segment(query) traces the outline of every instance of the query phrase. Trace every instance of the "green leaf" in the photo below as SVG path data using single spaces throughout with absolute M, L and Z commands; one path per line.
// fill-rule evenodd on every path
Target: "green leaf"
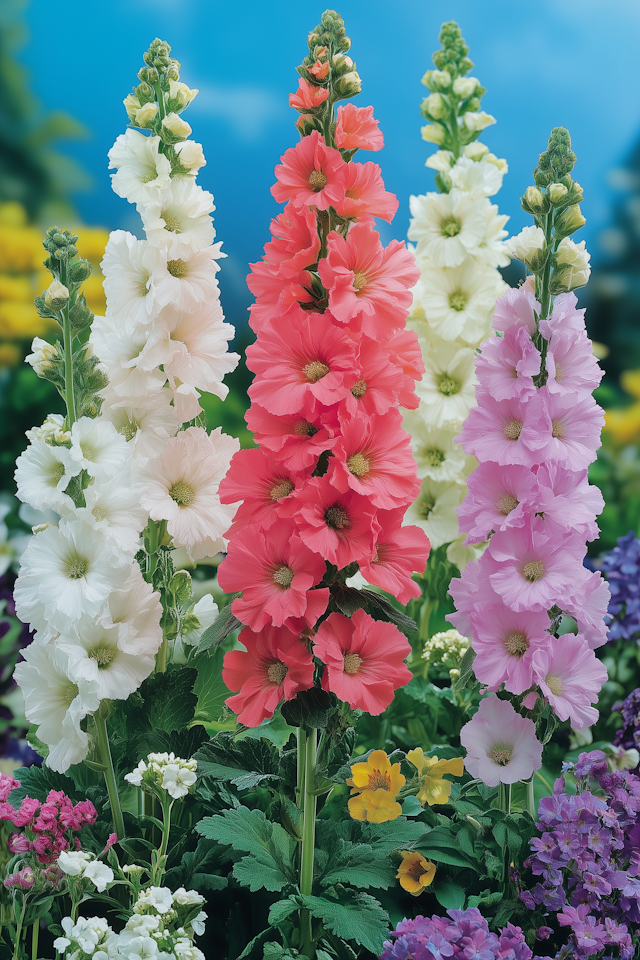
M 273 743 L 279 751 L 283 750 L 292 735 L 296 733 L 296 727 L 289 726 L 279 712 L 276 712 L 271 719 L 263 721 L 258 727 L 241 729 L 241 732 L 235 735 L 235 742 L 247 739 L 266 739 Z
M 214 650 L 211 656 L 207 655 L 200 656 L 190 659 L 189 664 L 197 670 L 197 678 L 192 691 L 198 697 L 193 723 L 208 723 L 221 720 L 226 714 L 225 700 L 230 696 L 230 692 L 222 680 L 222 666 L 225 652 L 218 648 Z
M 469 646 L 462 658 L 460 664 L 460 674 L 454 684 L 454 690 L 458 691 L 464 689 L 474 675 L 473 666 L 476 654 L 472 647 Z
M 386 889 L 395 882 L 395 872 L 387 858 L 377 857 L 371 845 L 354 843 L 331 835 L 334 831 L 329 828 L 324 830 L 319 822 L 318 827 L 318 845 L 328 852 L 328 860 L 319 879 L 321 885 L 326 888 L 338 883 L 342 883 L 365 889 L 370 888 Z
M 448 879 L 438 882 L 437 874 L 434 884 L 434 892 L 438 901 L 444 909 L 464 909 L 465 901 L 465 890 L 459 885 L 452 880 Z
M 157 673 L 146 680 L 140 689 L 144 702 L 145 712 L 151 729 L 169 732 L 180 730 L 189 726 L 193 719 L 197 702 L 197 698 L 193 691 L 197 675 L 196 670 L 181 665 L 165 673 Z
M 392 623 L 398 627 L 404 632 L 417 632 L 418 627 L 414 620 L 396 607 L 382 595 L 366 589 L 362 591 L 364 595 L 367 607 L 372 616 L 377 619 L 382 619 Z
M 478 872 L 478 864 L 472 859 L 467 857 L 461 853 L 456 852 L 455 849 L 445 849 L 437 847 L 430 847 L 427 839 L 424 844 L 420 844 L 418 848 L 420 853 L 437 863 L 442 863 L 454 866 L 473 869 Z
M 355 942 L 377 956 L 382 952 L 384 940 L 388 937 L 390 922 L 388 916 L 376 899 L 365 893 L 359 893 L 352 896 L 343 895 L 339 902 L 322 897 L 306 896 L 295 897 L 298 903 L 316 917 L 320 919 L 326 928 L 342 939 Z
M 72 779 L 62 774 L 55 772 L 46 766 L 19 767 L 13 771 L 13 777 L 20 782 L 20 786 L 12 791 L 9 795 L 8 802 L 16 808 L 26 796 L 44 802 L 50 790 L 62 791 L 75 802 L 83 798 L 77 791 Z
M 269 910 L 268 920 L 271 927 L 277 927 L 288 918 L 291 914 L 300 908 L 294 899 L 289 898 L 287 899 L 278 901 L 271 906 Z
M 196 850 L 183 853 L 180 865 L 168 871 L 165 878 L 167 883 L 174 889 L 180 886 L 190 887 L 199 890 L 219 890 L 227 886 L 227 878 L 210 872 L 219 860 L 219 845 L 202 837 L 198 842 Z
M 281 707 L 281 713 L 286 722 L 293 726 L 304 726 L 319 729 L 326 727 L 329 722 L 331 714 L 338 702 L 334 694 L 314 686 L 297 694 L 296 698 L 286 701 Z
M 255 948 L 263 944 L 267 937 L 271 935 L 273 931 L 272 932 L 271 926 L 258 934 L 247 944 L 238 957 L 238 960 L 246 960 L 251 955 Z
M 403 801 L 402 808 L 403 817 L 414 817 L 419 815 L 423 812 L 423 808 L 416 796 L 409 796 Z
M 388 855 L 398 850 L 412 850 L 416 849 L 421 840 L 425 839 L 428 833 L 428 829 L 423 823 L 413 820 L 407 820 L 402 816 L 393 821 L 382 824 L 363 824 L 362 833 L 362 841 L 371 844 L 375 851 L 376 856 L 380 857 Z
M 197 646 L 194 651 L 194 656 L 197 656 L 207 650 L 218 647 L 231 633 L 242 628 L 243 624 L 232 613 L 232 604 L 228 603 L 220 612 L 216 619 L 203 633 Z
M 468 907 L 490 906 L 496 903 L 500 903 L 503 899 L 503 893 L 500 891 L 489 892 L 488 890 L 481 893 L 483 894 L 470 896 L 468 900 Z
M 279 781 L 281 777 L 280 758 L 277 750 L 269 740 L 249 738 L 240 739 L 229 733 L 219 733 L 216 737 L 206 742 L 196 754 L 199 776 L 232 783 L 240 789 L 250 789 L 265 781 Z

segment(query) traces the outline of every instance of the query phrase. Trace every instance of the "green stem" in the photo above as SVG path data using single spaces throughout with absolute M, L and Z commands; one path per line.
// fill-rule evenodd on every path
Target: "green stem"
M 533 774 L 530 779 L 524 782 L 525 787 L 525 791 L 526 810 L 534 820 L 536 815 L 535 808 L 534 785 Z
M 161 845 L 152 879 L 152 884 L 159 887 L 164 873 L 164 859 L 167 853 L 170 832 L 171 812 L 173 805 L 173 800 L 167 797 L 166 801 L 162 803 L 163 825 L 163 833 Z
M 314 789 L 314 782 L 317 736 L 316 729 L 308 732 L 301 730 L 301 739 L 304 739 L 304 775 L 303 798 L 303 831 L 301 849 L 300 878 L 300 891 L 303 896 L 311 896 L 313 889 L 313 879 L 316 811 L 317 800 Z M 315 945 L 313 940 L 312 919 L 309 911 L 303 909 L 300 914 L 301 926 L 301 953 L 312 960 L 315 954 Z
M 430 618 L 435 608 L 436 604 L 434 600 L 427 598 L 423 605 L 420 618 L 419 631 L 419 639 L 424 642 L 429 638 L 429 628 Z
M 67 411 L 68 428 L 70 429 L 76 420 L 76 412 L 73 377 L 72 339 L 69 316 L 69 303 L 62 310 L 63 343 L 64 353 L 65 381 L 65 400 Z M 67 260 L 61 260 L 60 273 L 61 281 L 65 287 L 68 283 L 67 270 Z
M 17 921 L 15 937 L 15 942 L 13 956 L 13 960 L 19 960 L 21 951 L 21 947 L 22 931 L 26 909 L 26 897 L 22 896 L 22 904 L 20 914 Z
M 553 788 L 546 779 L 540 772 L 536 770 L 535 774 L 542 782 L 549 792 L 550 795 L 553 795 Z
M 124 839 L 126 835 L 121 805 L 117 787 L 114 767 L 110 749 L 106 720 L 102 713 L 102 703 L 100 709 L 93 714 L 102 764 L 106 767 L 104 774 L 116 833 L 119 840 Z
M 542 286 L 540 299 L 541 307 L 540 319 L 545 319 L 549 315 L 550 299 L 550 281 L 551 263 L 549 258 L 545 265 L 542 280 Z M 553 212 L 551 211 L 546 215 L 545 232 L 545 237 L 547 245 L 551 243 L 553 224 Z
M 167 668 L 168 637 L 163 629 L 163 637 L 161 646 L 156 657 L 156 672 L 165 673 Z
M 301 809 L 303 806 L 303 800 L 305 777 L 306 733 L 302 727 L 297 727 L 297 775 L 296 796 L 297 804 Z
M 35 920 L 32 926 L 32 943 L 31 956 L 32 960 L 37 960 L 38 956 L 38 949 L 39 927 L 39 920 Z
M 511 784 L 499 783 L 499 804 L 500 808 L 505 814 L 509 814 L 511 809 Z

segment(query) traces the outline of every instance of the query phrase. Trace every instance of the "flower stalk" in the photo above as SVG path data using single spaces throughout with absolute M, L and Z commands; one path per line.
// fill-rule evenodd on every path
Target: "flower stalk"
M 303 820 L 300 865 L 300 891 L 303 896 L 310 896 L 313 891 L 313 879 L 315 844 L 315 830 L 317 799 L 315 792 L 315 767 L 317 744 L 317 732 L 314 728 L 308 731 L 299 727 L 299 757 L 303 762 L 302 785 L 302 800 Z M 312 960 L 315 953 L 311 914 L 304 908 L 300 913 L 301 936 L 300 941 L 302 954 Z M 299 771 L 298 782 L 301 780 Z
M 70 430 L 76 420 L 76 409 L 73 374 L 73 360 L 72 337 L 69 313 L 69 300 L 62 309 L 62 318 L 64 362 L 65 400 L 67 412 L 67 425 Z M 61 282 L 66 288 L 68 281 L 68 263 L 66 258 L 60 261 Z
M 101 761 L 104 768 L 104 773 L 115 830 L 119 840 L 125 839 L 126 833 L 110 747 L 106 719 L 108 701 L 102 701 L 101 706 L 93 715 Z

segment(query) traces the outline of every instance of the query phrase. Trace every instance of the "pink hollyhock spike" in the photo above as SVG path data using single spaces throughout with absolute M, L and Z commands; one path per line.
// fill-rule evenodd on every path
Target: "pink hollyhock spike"
M 529 779 L 542 763 L 542 744 L 536 739 L 534 723 L 518 714 L 510 703 L 491 695 L 481 700 L 478 711 L 471 720 L 462 727 L 460 734 L 461 742 L 467 752 L 464 763 L 471 776 L 479 779 L 489 786 L 495 787 L 500 783 L 513 783 Z
M 419 400 L 416 394 L 414 381 L 419 381 L 424 373 L 425 369 L 421 348 L 417 336 L 414 331 L 405 329 L 398 332 L 386 342 L 392 361 L 398 365 L 404 374 L 404 386 L 399 396 L 399 405 L 407 409 L 417 409 Z
M 329 94 L 328 88 L 324 88 L 313 85 L 303 78 L 299 78 L 298 83 L 298 92 L 289 95 L 289 105 L 299 111 L 303 113 L 320 105 L 328 98 Z
M 395 510 L 378 512 L 377 519 L 380 527 L 373 559 L 365 563 L 360 562 L 360 572 L 367 582 L 385 589 L 403 604 L 407 604 L 410 599 L 419 597 L 421 593 L 420 586 L 411 578 L 414 572 L 421 574 L 424 572 L 431 547 L 428 537 L 421 528 L 414 526 L 401 526 L 405 508 Z
M 455 608 L 453 613 L 446 615 L 446 619 L 464 636 L 471 637 L 473 633 L 470 616 L 478 603 L 502 603 L 501 598 L 491 586 L 484 570 L 481 569 L 479 562 L 474 562 L 467 565 L 461 578 L 453 578 L 450 582 L 448 591 L 454 602 Z
M 224 702 L 238 715 L 239 722 L 249 727 L 256 727 L 264 720 L 272 716 L 278 704 L 283 700 L 291 700 L 297 693 L 313 686 L 314 665 L 312 656 L 301 639 L 285 627 L 267 626 L 257 634 L 246 627 L 238 636 L 246 651 L 234 650 L 225 654 L 222 673 L 224 684 L 232 691 L 240 691 L 228 699 Z
M 277 203 L 292 201 L 296 207 L 315 206 L 319 210 L 324 210 L 339 203 L 344 198 L 346 164 L 338 150 L 326 146 L 322 137 L 316 130 L 307 135 L 295 147 L 289 148 L 281 158 L 281 163 L 274 168 L 277 181 L 270 190 Z
M 368 223 L 372 222 L 372 217 L 378 217 L 390 223 L 397 211 L 399 203 L 395 194 L 389 192 L 385 189 L 379 165 L 369 161 L 363 164 L 352 162 L 348 163 L 345 178 L 345 197 L 336 207 L 336 211 L 340 216 Z
M 24 867 L 19 871 L 6 877 L 4 881 L 4 886 L 8 888 L 17 887 L 27 890 L 34 886 L 36 879 L 35 875 L 31 867 Z
M 316 263 L 320 249 L 320 243 L 315 212 L 310 208 L 298 209 L 290 202 L 271 222 L 270 227 L 273 239 L 265 245 L 264 259 L 272 268 L 276 268 L 279 276 L 289 278 L 297 278 L 300 273 Z
M 569 597 L 563 597 L 560 604 L 563 610 L 576 620 L 580 633 L 584 638 L 590 648 L 594 649 L 606 643 L 608 639 L 607 628 L 605 620 L 610 600 L 610 590 L 606 581 L 600 572 L 591 572 L 582 567 L 579 577 L 573 585 Z
M 558 296 L 554 298 L 552 313 L 550 317 L 540 321 L 540 331 L 545 338 L 549 340 L 556 333 L 564 334 L 569 333 L 577 335 L 585 332 L 585 309 L 576 310 L 577 296 L 572 291 Z
M 33 848 L 36 853 L 38 862 L 44 864 L 52 862 L 53 841 L 51 837 L 43 834 L 40 834 L 33 842 Z
M 359 608 L 350 618 L 333 612 L 320 626 L 314 638 L 314 653 L 326 666 L 322 680 L 323 688 L 336 694 L 339 699 L 349 703 L 352 709 L 362 709 L 376 716 L 383 712 L 392 701 L 395 689 L 408 683 L 412 676 L 404 661 L 411 651 L 410 645 L 403 634 L 392 624 L 374 619 Z
M 220 500 L 224 505 L 244 501 L 237 509 L 233 523 L 227 535 L 227 539 L 244 526 L 255 524 L 266 530 L 283 517 L 291 516 L 292 498 L 297 489 L 301 491 L 312 470 L 308 469 L 302 474 L 295 474 L 272 456 L 259 449 L 239 450 L 233 458 L 229 469 L 220 486 Z M 297 505 L 293 502 L 294 511 Z
M 456 440 L 461 443 L 465 453 L 475 455 L 480 462 L 489 460 L 501 465 L 518 464 L 529 466 L 539 463 L 544 459 L 542 449 L 548 444 L 552 429 L 545 405 L 538 394 L 526 403 L 515 400 L 496 400 L 484 390 L 477 390 L 478 407 L 472 408 Z
M 481 385 L 495 400 L 508 400 L 513 399 L 525 401 L 535 394 L 536 388 L 532 378 L 540 373 L 541 355 L 534 345 L 527 327 L 510 327 L 503 337 L 493 337 L 483 342 L 480 353 L 475 360 L 476 374 Z
M 332 485 L 329 476 L 312 478 L 296 496 L 294 502 L 296 521 L 298 525 L 298 533 L 304 544 L 324 559 L 341 569 L 353 562 L 365 563 L 374 555 L 374 539 L 379 528 L 376 518 L 376 512 L 369 500 L 350 490 L 341 493 Z
M 288 316 L 291 323 L 304 314 L 300 307 L 300 303 L 311 303 L 314 299 L 308 288 L 311 286 L 311 275 L 308 271 L 302 270 L 290 277 L 279 276 L 278 268 L 264 261 L 259 261 L 251 265 L 251 272 L 247 278 L 247 284 L 256 298 L 250 309 L 250 325 L 257 334 L 272 318 Z
M 9 794 L 15 789 L 19 788 L 20 782 L 16 780 L 11 776 L 6 774 L 0 773 L 0 803 L 5 803 L 8 799 Z
M 503 682 L 507 691 L 517 695 L 522 693 L 534 684 L 532 659 L 536 650 L 550 645 L 551 639 L 549 632 L 549 619 L 546 611 L 526 611 L 518 614 L 503 604 L 479 604 L 470 614 L 474 635 L 472 646 L 476 654 L 473 666 L 477 678 L 493 692 L 497 691 Z
M 540 450 L 541 460 L 552 460 L 573 470 L 583 470 L 596 459 L 596 451 L 601 445 L 600 433 L 604 424 L 604 412 L 591 396 L 578 397 L 574 394 L 559 395 L 551 393 L 547 386 L 538 390 L 538 397 L 542 400 L 551 428 L 545 444 Z
M 596 657 L 583 637 L 572 634 L 566 634 L 553 640 L 549 648 L 537 650 L 532 659 L 537 682 L 559 719 L 564 720 L 570 719 L 574 729 L 584 729 L 596 722 L 599 714 L 591 704 L 597 701 L 599 692 L 608 677 L 606 667 Z
M 468 477 L 468 495 L 457 509 L 460 530 L 469 532 L 464 544 L 481 542 L 487 539 L 491 531 L 504 530 L 514 526 L 522 527 L 527 516 L 532 516 L 542 508 L 538 507 L 540 496 L 536 475 L 527 467 L 520 465 L 501 466 L 489 461 L 479 465 Z
M 523 327 L 532 335 L 536 329 L 536 314 L 540 315 L 541 307 L 531 290 L 525 286 L 507 290 L 503 296 L 498 299 L 493 316 L 493 329 L 504 332 L 513 327 Z
M 593 353 L 592 344 L 586 334 L 559 334 L 553 334 L 549 342 L 546 363 L 548 374 L 546 386 L 549 393 L 577 395 L 590 394 L 598 387 L 603 375 L 603 371 Z
M 342 436 L 335 445 L 330 463 L 330 477 L 337 489 L 344 492 L 349 488 L 369 499 L 379 509 L 393 509 L 399 506 L 405 507 L 417 497 L 420 489 L 416 465 L 411 452 L 409 435 L 401 428 L 400 415 L 395 411 L 389 411 L 384 417 L 356 418 L 344 424 Z
M 363 107 L 357 107 L 351 103 L 337 106 L 337 121 L 334 136 L 336 146 L 345 150 L 365 149 L 375 151 L 382 149 L 384 145 L 384 138 L 382 133 L 379 129 L 379 121 L 374 118 L 373 114 L 374 110 L 373 106 Z
M 598 537 L 599 529 L 594 518 L 604 510 L 604 502 L 600 488 L 589 484 L 587 470 L 577 471 L 549 462 L 539 466 L 536 474 L 539 490 L 537 511 L 543 514 L 545 524 L 554 523 L 562 529 L 582 533 L 586 540 L 593 540 Z
M 318 403 L 329 406 L 341 401 L 346 396 L 345 376 L 353 371 L 355 363 L 354 344 L 345 332 L 327 322 L 326 316 L 320 321 L 316 315 L 306 315 L 293 326 L 284 318 L 272 321 L 263 328 L 260 338 L 246 350 L 248 368 L 257 375 L 248 392 L 250 397 L 276 416 L 298 414 L 302 420 L 307 414 L 313 415 Z
M 318 269 L 322 282 L 329 293 L 329 307 L 335 319 L 344 324 L 360 318 L 363 332 L 375 339 L 385 338 L 402 326 L 412 303 L 411 289 L 420 277 L 413 254 L 399 241 L 392 240 L 386 248 L 382 247 L 378 233 L 367 224 L 355 223 L 345 239 L 334 231 L 329 235 L 327 243 L 327 257 L 319 262 Z
M 561 540 L 551 539 L 542 532 L 542 525 L 535 521 L 520 528 L 511 528 L 494 534 L 485 553 L 479 562 L 494 589 L 511 609 L 517 612 L 525 610 L 539 611 L 551 608 L 561 596 L 569 593 L 581 576 L 584 547 L 579 534 L 569 535 Z
M 260 631 L 269 623 L 279 626 L 286 625 L 293 618 L 303 618 L 308 626 L 312 626 L 327 608 L 329 589 L 311 589 L 323 579 L 325 571 L 324 561 L 301 542 L 292 522 L 284 521 L 273 526 L 267 533 L 256 527 L 247 527 L 236 534 L 230 542 L 227 555 L 218 569 L 218 580 L 223 590 L 229 593 L 242 590 L 244 596 L 233 601 L 232 609 L 235 616 L 256 631 Z
M 351 377 L 346 381 L 348 388 L 344 401 L 338 411 L 338 415 L 341 421 L 357 416 L 370 417 L 374 415 L 383 415 L 393 407 L 397 408 L 399 395 L 404 387 L 404 374 L 390 358 L 386 346 L 364 336 L 360 338 L 355 369 Z
M 322 409 L 318 403 L 315 411 L 304 416 L 295 413 L 282 416 L 275 416 L 256 403 L 252 403 L 245 415 L 245 419 L 257 442 L 290 470 L 296 472 L 303 472 L 316 466 L 319 455 L 326 450 L 331 450 L 336 440 L 336 434 L 339 428 L 337 416 L 335 410 Z

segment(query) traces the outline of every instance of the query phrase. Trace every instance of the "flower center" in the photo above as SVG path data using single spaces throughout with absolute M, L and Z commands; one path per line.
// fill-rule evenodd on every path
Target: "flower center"
M 350 523 L 349 516 L 346 510 L 335 504 L 326 510 L 324 515 L 325 523 L 331 528 L 335 530 L 341 530 L 349 527 Z
M 63 462 L 57 462 L 49 469 L 49 486 L 56 487 L 59 482 L 65 474 L 65 468 Z
M 510 440 L 515 441 L 519 439 L 523 425 L 522 421 L 513 418 L 512 420 L 505 424 L 503 432 L 505 437 Z
M 97 521 L 101 521 L 107 518 L 108 514 L 104 507 L 97 505 L 92 508 L 92 514 Z
M 171 260 L 167 262 L 167 270 L 173 277 L 181 279 L 187 276 L 188 272 L 188 263 L 180 259 L 175 260 Z
M 555 372 L 555 378 L 556 382 L 561 381 L 563 378 L 563 369 L 560 365 L 556 363 Z
M 302 420 L 295 423 L 293 432 L 297 436 L 306 436 L 313 437 L 319 430 L 306 420 Z
M 456 290 L 450 295 L 449 300 L 450 308 L 458 312 L 463 311 L 468 303 L 468 296 L 461 290 Z
M 559 420 L 552 420 L 552 437 L 555 438 L 564 439 L 564 424 Z
M 316 383 L 331 371 L 327 365 L 320 361 L 314 361 L 303 366 L 303 372 L 307 380 L 312 383 Z
M 351 392 L 354 397 L 358 399 L 365 395 L 367 388 L 367 383 L 363 380 L 358 380 L 351 388 Z
M 545 681 L 554 696 L 561 696 L 563 688 L 563 683 L 561 678 L 550 674 L 545 677 Z
M 117 654 L 117 650 L 103 641 L 88 650 L 88 656 L 97 663 L 98 669 L 104 669 L 110 666 Z
M 406 873 L 415 881 L 419 881 L 424 874 L 428 872 L 423 865 L 420 860 L 416 859 L 408 864 L 406 868 Z
M 285 565 L 282 565 L 273 572 L 273 581 L 283 589 L 288 589 L 290 586 L 294 577 L 294 573 L 292 569 Z
M 174 215 L 168 214 L 163 214 L 163 218 L 165 223 L 165 228 L 167 231 L 179 234 L 182 233 L 181 225 L 181 221 Z
M 512 756 L 512 749 L 503 744 L 496 744 L 488 754 L 489 758 L 500 766 L 506 766 L 511 762 Z
M 119 428 L 119 432 L 128 442 L 135 437 L 140 426 L 138 422 L 130 420 L 128 420 Z
M 96 455 L 96 453 L 92 445 L 88 441 L 84 441 L 80 443 L 80 447 L 83 455 L 85 459 L 91 462 L 94 462 Z
M 518 506 L 519 502 L 513 494 L 505 493 L 497 500 L 496 507 L 499 513 L 506 516 Z
M 422 493 L 418 499 L 417 504 L 417 512 L 419 517 L 424 520 L 428 519 L 435 506 L 435 498 L 426 493 Z
M 308 179 L 309 184 L 315 192 L 318 192 L 326 186 L 327 182 L 327 178 L 322 171 L 314 169 L 311 173 Z
M 144 174 L 141 179 L 141 183 L 149 183 L 158 178 L 157 170 L 153 169 Z
M 75 556 L 67 562 L 67 576 L 71 579 L 80 579 L 84 577 L 88 571 L 89 567 L 87 559 L 79 556 Z
M 446 455 L 444 451 L 435 447 L 430 448 L 425 448 L 422 453 L 422 457 L 430 466 L 435 467 L 439 466 L 446 460 Z
M 179 481 L 171 486 L 169 493 L 170 497 L 177 503 L 179 507 L 184 508 L 189 506 L 195 501 L 195 492 L 191 486 L 183 481 Z
M 138 284 L 139 296 L 143 298 L 146 297 L 149 291 L 148 287 L 150 276 L 146 274 L 139 277 Z
M 535 583 L 543 578 L 545 571 L 544 565 L 541 561 L 537 560 L 525 563 L 522 569 L 522 577 L 530 583 Z
M 78 695 L 79 691 L 77 685 L 73 683 L 69 683 L 60 689 L 59 694 L 59 699 L 69 707 L 73 701 Z
M 278 686 L 282 684 L 288 672 L 288 666 L 281 661 L 275 661 L 268 666 L 267 673 L 268 679 L 273 683 Z
M 355 675 L 358 673 L 362 663 L 362 659 L 357 653 L 347 653 L 344 657 L 344 673 L 351 675 Z
M 506 636 L 503 641 L 505 649 L 510 655 L 520 657 L 524 655 L 530 646 L 528 639 L 524 633 L 518 631 L 514 631 Z
M 369 780 L 367 789 L 373 790 L 380 789 L 380 788 L 391 792 L 391 780 L 389 775 L 379 770 L 375 770 L 369 774 Z
M 288 479 L 281 480 L 273 486 L 270 492 L 270 497 L 273 502 L 277 501 L 289 495 L 294 489 L 294 484 Z
M 367 285 L 368 281 L 367 277 L 364 273 L 360 272 L 356 272 L 354 275 L 353 285 L 356 292 L 358 292 Z
M 442 395 L 449 396 L 457 394 L 460 390 L 461 386 L 460 382 L 448 374 L 444 373 L 439 376 L 437 386 Z
M 361 451 L 348 459 L 347 464 L 348 469 L 354 476 L 359 477 L 365 476 L 370 471 L 370 460 L 365 457 Z
M 446 237 L 453 237 L 457 235 L 461 232 L 462 226 L 461 221 L 452 216 L 442 220 L 440 225 L 441 229 L 441 234 Z

